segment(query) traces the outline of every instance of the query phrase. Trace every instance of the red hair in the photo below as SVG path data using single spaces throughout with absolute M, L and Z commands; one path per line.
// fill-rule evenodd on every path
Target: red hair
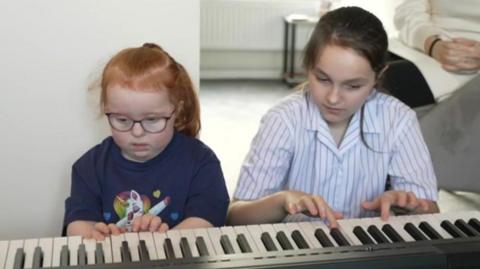
M 191 79 L 183 66 L 175 61 L 169 54 L 156 44 L 146 43 L 141 47 L 124 49 L 118 53 L 108 62 L 103 71 L 101 82 L 101 90 L 100 103 L 102 111 L 107 101 L 106 89 L 110 85 L 117 84 L 136 91 L 149 90 L 167 90 L 170 100 L 176 108 L 175 130 L 191 137 L 197 137 L 201 127 L 199 101 Z

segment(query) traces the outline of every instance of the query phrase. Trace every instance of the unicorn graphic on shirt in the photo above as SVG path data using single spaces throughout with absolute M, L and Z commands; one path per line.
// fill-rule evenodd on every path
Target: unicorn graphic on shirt
M 126 202 L 127 205 L 125 211 L 125 217 L 121 219 L 117 222 L 117 226 L 122 227 L 130 228 L 135 218 L 143 215 L 144 211 L 144 206 L 143 201 L 140 195 L 135 190 L 131 190 L 130 193 L 129 197 Z

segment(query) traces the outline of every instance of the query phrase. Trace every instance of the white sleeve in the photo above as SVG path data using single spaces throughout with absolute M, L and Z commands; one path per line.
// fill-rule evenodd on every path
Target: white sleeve
M 432 7 L 431 5 L 432 1 L 428 0 L 404 0 L 395 10 L 394 22 L 395 26 L 399 32 L 399 39 L 408 46 L 424 51 L 424 42 L 429 36 L 441 34 L 441 29 L 435 26 L 432 19 Z
M 418 121 L 414 112 L 410 111 L 402 120 L 398 125 L 401 126 L 394 142 L 392 154 L 390 161 L 389 174 L 392 180 L 392 189 L 413 192 L 419 198 L 435 201 L 438 199 L 437 180 L 434 171 L 429 151 L 423 138 Z
M 279 191 L 283 189 L 290 167 L 293 154 L 293 128 L 289 125 L 290 123 L 286 115 L 279 114 L 278 111 L 271 111 L 263 117 L 258 131 L 251 144 L 250 150 L 242 166 L 234 195 L 234 198 L 240 200 L 254 200 Z

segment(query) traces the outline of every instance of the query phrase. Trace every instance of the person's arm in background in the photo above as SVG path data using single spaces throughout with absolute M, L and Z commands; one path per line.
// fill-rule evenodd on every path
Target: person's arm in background
M 433 22 L 432 13 L 432 3 L 439 3 L 442 1 L 416 0 L 406 0 L 395 9 L 394 23 L 399 32 L 399 39 L 406 45 L 421 51 L 430 56 L 439 62 L 445 70 L 453 72 L 474 72 L 480 70 L 480 45 L 479 41 L 463 38 L 447 38 L 445 35 L 447 31 L 439 27 Z M 469 8 L 467 6 L 462 8 Z
M 442 29 L 438 28 L 432 21 L 430 1 L 428 0 L 404 0 L 395 10 L 394 23 L 399 32 L 399 39 L 408 46 L 427 53 L 429 49 L 425 50 L 425 41 L 431 36 L 437 36 L 442 33 Z
M 425 42 L 425 49 L 428 50 L 433 58 L 440 62 L 445 70 L 453 72 L 475 72 L 480 70 L 480 41 L 463 38 L 453 38 L 450 40 L 440 40 L 436 41 L 437 36 L 430 36 Z

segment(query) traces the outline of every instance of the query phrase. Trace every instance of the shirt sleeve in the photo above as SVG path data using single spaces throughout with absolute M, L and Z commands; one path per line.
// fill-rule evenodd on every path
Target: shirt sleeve
M 220 163 L 212 151 L 210 152 L 205 160 L 200 165 L 193 178 L 190 188 L 185 210 L 185 218 L 192 217 L 198 217 L 207 220 L 213 225 L 217 227 L 225 225 L 226 215 L 229 203 L 229 197 Z
M 71 193 L 65 202 L 65 213 L 62 233 L 65 234 L 66 228 L 71 222 L 79 220 L 90 221 L 103 221 L 101 203 L 100 188 L 97 182 L 93 166 L 87 169 L 77 162 L 72 169 Z
M 396 8 L 394 18 L 394 23 L 399 32 L 399 37 L 402 42 L 411 47 L 424 51 L 424 42 L 429 36 L 441 34 L 441 29 L 435 26 L 432 19 L 432 9 L 430 0 L 406 0 Z
M 282 190 L 284 187 L 290 167 L 293 154 L 293 127 L 288 125 L 289 122 L 286 116 L 280 112 L 275 110 L 269 112 L 262 118 L 259 130 L 251 143 L 251 147 L 242 166 L 234 195 L 234 198 L 240 200 L 252 200 L 260 198 Z
M 430 155 L 421 133 L 420 127 L 414 111 L 410 111 L 406 116 L 402 128 L 400 128 L 393 146 L 392 156 L 390 164 L 389 172 L 392 182 L 392 189 L 413 192 L 418 198 L 436 201 L 438 200 L 437 180 L 434 171 Z

